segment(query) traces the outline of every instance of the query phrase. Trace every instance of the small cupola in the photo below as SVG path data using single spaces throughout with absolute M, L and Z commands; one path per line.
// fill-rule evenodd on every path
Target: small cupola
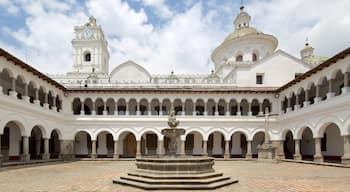
M 250 23 L 251 17 L 248 13 L 244 11 L 244 6 L 241 6 L 240 8 L 240 12 L 237 17 L 236 17 L 234 21 L 235 29 L 235 30 L 249 27 Z

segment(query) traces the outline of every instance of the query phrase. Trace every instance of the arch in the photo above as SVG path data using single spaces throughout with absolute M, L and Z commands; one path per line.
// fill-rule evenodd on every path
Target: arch
M 263 144 L 265 139 L 265 132 L 260 130 L 261 131 L 257 131 L 253 134 L 252 143 L 252 156 L 253 158 L 257 158 L 258 156 L 258 152 L 257 148 L 258 146 Z
M 2 88 L 3 94 L 8 95 L 10 94 L 10 91 L 14 91 L 12 89 L 12 78 L 14 78 L 14 74 L 13 73 L 10 69 L 5 68 L 1 71 L 0 76 L 0 83 L 2 84 L 0 84 Z
M 242 62 L 243 60 L 243 55 L 242 54 L 238 54 L 236 57 L 236 62 Z
M 311 128 L 307 127 L 304 127 L 301 133 L 300 150 L 301 155 L 303 160 L 313 160 L 313 157 L 315 153 L 315 144 L 314 133 L 313 133 Z
M 213 129 L 215 130 L 211 130 L 208 134 L 207 145 L 207 151 L 209 156 L 218 157 L 223 157 L 225 149 L 225 141 L 227 140 L 225 136 L 226 136 L 224 132 L 223 132 L 219 129 Z
M 106 132 L 112 135 L 114 140 L 118 140 L 115 138 L 117 138 L 115 132 L 113 130 L 105 128 L 101 128 L 103 129 L 98 129 L 97 131 L 92 134 L 92 140 L 96 140 L 99 134 L 103 132 Z
M 100 129 L 102 130 L 98 130 L 98 132 L 95 132 L 94 137 L 95 138 L 91 139 L 96 141 L 96 153 L 97 157 L 110 158 L 114 156 L 114 137 L 113 132 L 108 129 Z
M 30 131 L 31 133 L 36 126 L 39 130 L 40 129 L 42 136 L 44 139 L 49 139 L 49 137 L 47 133 L 49 132 L 47 131 L 46 130 L 46 129 L 43 123 L 38 121 L 36 121 L 31 125 L 35 125 L 30 127 L 32 127 Z
M 86 98 L 84 101 L 84 114 L 87 115 L 92 115 L 92 111 L 94 111 L 93 104 L 93 102 L 91 98 Z
M 258 60 L 258 56 L 257 52 L 253 52 L 252 55 L 252 61 L 254 62 Z
M 0 122 L 0 134 L 3 134 L 4 132 L 4 130 L 5 126 L 9 124 L 10 123 L 14 123 L 20 130 L 21 135 L 24 136 L 30 136 L 27 133 L 27 132 L 24 125 L 27 122 L 22 123 L 23 120 L 24 119 L 18 116 L 13 115 L 9 116 L 3 119 L 9 119 L 6 121 L 7 120 L 1 121 Z M 2 121 L 3 123 L 3 124 L 1 123 Z
M 193 108 L 194 104 L 192 100 L 193 99 L 186 99 L 185 102 L 185 108 L 184 112 L 185 110 L 185 115 L 193 115 Z
M 28 95 L 30 103 L 34 103 L 34 100 L 37 100 L 35 90 L 36 92 L 37 87 L 36 83 L 34 81 L 30 81 L 28 85 Z
M 97 115 L 103 115 L 105 110 L 105 103 L 103 99 L 101 98 L 97 98 L 95 101 L 95 110 Z
M 93 134 L 88 130 L 84 130 L 80 129 L 76 131 L 74 135 L 74 142 L 75 140 L 74 146 L 75 156 L 79 158 L 82 157 L 91 157 L 92 147 L 92 136 Z
M 205 108 L 205 104 L 203 99 L 197 99 L 195 103 L 195 112 L 197 116 L 203 116 L 204 114 Z
M 119 98 L 117 101 L 117 107 L 118 115 L 126 115 L 127 111 L 127 104 L 126 99 L 122 98 Z
M 140 107 L 139 105 L 140 111 L 140 115 L 147 115 L 150 110 L 149 108 L 148 110 L 149 105 L 148 100 L 146 98 L 142 98 L 139 103 Z
M 199 132 L 195 130 L 192 131 L 186 134 L 185 139 L 185 154 L 188 155 L 202 155 L 203 151 L 203 137 L 202 133 Z
M 60 150 L 60 138 L 62 138 L 61 132 L 57 129 L 53 129 L 51 132 L 49 142 L 49 151 L 50 157 L 51 159 L 55 159 L 59 158 Z
M 106 110 L 108 115 L 114 115 L 116 110 L 115 105 L 116 107 L 115 102 L 113 98 L 108 98 L 106 101 L 106 107 L 105 111 Z
M 119 134 L 118 135 L 118 146 L 122 146 L 120 147 L 119 148 L 119 153 L 121 156 L 122 157 L 136 157 L 137 138 L 137 134 L 134 133 L 128 130 L 124 130 Z
M 284 140 L 283 143 L 283 151 L 285 155 L 285 158 L 288 159 L 292 159 L 294 158 L 295 150 L 295 142 L 293 138 L 293 134 L 291 130 L 286 129 L 287 131 L 282 139 Z
M 227 105 L 225 100 L 223 99 L 219 99 L 218 104 L 217 102 L 218 108 L 218 115 L 220 116 L 224 116 L 226 113 L 227 109 Z
M 259 99 L 253 99 L 251 103 L 251 108 L 250 110 L 252 115 L 255 116 L 259 114 L 260 110 L 260 104 L 258 100 Z
M 328 125 L 332 123 L 336 124 L 339 128 L 342 127 L 342 122 L 338 117 L 334 116 L 328 116 L 324 118 L 322 118 L 318 123 L 317 121 L 316 128 L 316 132 L 315 137 L 322 137 L 324 131 Z M 339 130 L 341 131 L 341 135 L 345 135 L 345 134 L 344 130 Z
M 221 133 L 224 137 L 225 141 L 229 139 L 229 137 L 228 137 L 226 132 L 221 128 L 212 128 L 211 130 L 210 128 L 205 136 L 205 139 L 208 139 L 210 134 L 215 133 L 213 132 L 217 132 Z
M 51 136 L 53 132 L 56 132 L 58 136 L 58 139 L 61 140 L 63 136 L 62 137 L 62 132 L 57 128 L 55 128 L 51 130 L 50 134 Z
M 186 131 L 184 137 L 188 136 L 186 135 L 192 132 L 197 132 L 202 135 L 203 140 L 207 140 L 207 136 L 203 130 L 199 128 L 188 128 L 190 129 L 186 129 Z
M 334 123 L 328 123 L 324 129 L 323 134 L 321 140 L 321 152 L 323 156 L 323 160 L 327 162 L 341 163 L 341 158 L 344 154 L 344 141 L 341 135 L 341 128 L 337 125 Z
M 2 158 L 3 161 L 20 160 L 20 157 L 22 145 L 22 139 L 21 128 L 19 124 L 14 121 L 8 121 L 2 128 L 3 130 L 1 136 L 1 141 L 0 143 Z
M 72 106 L 73 114 L 76 115 L 81 115 L 82 104 L 80 98 L 74 98 L 73 103 L 72 101 Z
M 301 139 L 302 137 L 302 135 L 305 130 L 305 129 L 309 128 L 311 130 L 312 134 L 312 135 L 316 135 L 315 130 L 314 132 L 313 126 L 309 125 L 305 124 L 307 125 L 301 126 L 301 127 L 296 129 L 295 134 L 296 132 L 295 137 L 295 139 Z
M 230 115 L 233 116 L 237 115 L 238 103 L 236 100 L 237 99 L 231 99 L 229 102 L 230 111 Z
M 243 158 L 246 156 L 248 147 L 248 141 L 247 143 L 248 137 L 247 132 L 243 129 L 237 129 L 233 131 L 230 137 L 231 139 L 229 146 L 230 156 L 234 158 Z
M 87 62 L 91 62 L 91 55 L 90 51 L 85 51 L 84 56 L 84 61 Z
M 21 75 L 17 75 L 17 77 L 15 82 L 16 86 L 15 84 L 15 90 L 17 94 L 17 98 L 19 99 L 23 99 L 22 98 L 25 94 L 25 89 L 26 83 L 25 78 Z
M 182 107 L 182 103 L 181 99 L 177 98 L 178 99 L 175 99 L 173 103 L 176 116 L 177 115 L 182 115 L 182 114 L 184 110 Z
M 40 126 L 34 126 L 31 131 L 29 139 L 29 149 L 30 159 L 42 159 L 42 155 L 44 152 L 44 147 L 43 134 L 43 130 L 46 131 Z
M 240 103 L 240 111 L 242 116 L 248 116 L 248 112 L 250 111 L 249 108 L 249 104 L 247 99 L 242 99 Z
M 139 134 L 141 143 L 141 155 L 148 155 L 146 156 L 152 155 L 156 155 L 157 153 L 158 142 L 160 133 L 157 130 L 145 129 L 142 131 L 143 132 Z

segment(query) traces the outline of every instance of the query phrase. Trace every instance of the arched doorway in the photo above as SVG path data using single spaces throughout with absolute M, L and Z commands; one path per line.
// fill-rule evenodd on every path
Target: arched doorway
M 117 145 L 122 147 L 119 148 L 121 149 L 120 153 L 119 153 L 121 157 L 126 158 L 132 158 L 136 157 L 137 144 L 135 135 L 133 133 L 129 132 L 124 132 L 119 136 L 119 140 L 121 143 Z
M 292 159 L 294 158 L 295 150 L 295 142 L 293 138 L 293 135 L 291 131 L 288 131 L 285 137 L 285 139 L 283 145 L 284 152 L 286 160 L 287 159 Z
M 146 132 L 148 133 L 144 133 L 141 137 L 141 155 L 146 156 L 148 156 L 157 155 L 158 137 L 154 132 Z
M 203 138 L 201 134 L 198 132 L 194 131 L 192 132 L 191 132 L 186 135 L 185 146 L 185 154 L 188 155 L 198 156 L 203 154 Z
M 263 132 L 259 132 L 255 134 L 252 141 L 252 157 L 254 158 L 258 158 L 258 145 L 262 145 L 264 143 L 265 137 L 265 133 Z
M 38 126 L 36 126 L 32 129 L 31 134 L 31 135 L 29 139 L 29 149 L 30 159 L 34 160 L 41 159 L 42 159 L 42 155 L 44 152 L 44 141 L 42 136 L 42 132 Z
M 92 148 L 92 143 L 90 134 L 84 131 L 79 131 L 75 136 L 75 143 L 74 147 L 75 151 L 75 156 L 78 158 L 85 158 L 90 157 L 92 151 L 91 146 Z
M 323 133 L 323 136 L 321 140 L 321 150 L 323 157 L 324 162 L 341 163 L 341 157 L 343 156 L 344 152 L 344 144 L 342 136 L 340 135 L 340 131 L 339 127 L 335 124 L 331 123 L 327 125 Z
M 20 160 L 20 156 L 23 152 L 22 145 L 23 147 L 23 143 L 22 141 L 20 125 L 13 121 L 9 121 L 5 126 L 3 133 L 3 135 L 1 135 L 1 153 L 3 157 L 3 161 Z
M 49 141 L 49 149 L 50 157 L 51 159 L 55 159 L 59 158 L 60 150 L 60 144 L 59 135 L 57 131 L 55 130 L 54 129 L 51 133 Z
M 208 154 L 209 156 L 218 157 L 222 157 L 224 156 L 224 152 L 225 142 L 224 135 L 221 133 L 217 131 L 211 133 L 208 138 L 208 146 L 207 151 L 208 149 Z
M 247 138 L 244 133 L 239 132 L 235 132 L 231 137 L 230 147 L 230 151 L 231 157 L 236 158 L 243 158 L 246 156 L 247 150 Z
M 313 160 L 313 156 L 315 153 L 315 141 L 313 137 L 313 134 L 310 128 L 308 127 L 303 130 L 302 137 L 300 145 L 300 151 L 303 160 Z
M 97 157 L 108 158 L 113 158 L 114 152 L 114 144 L 113 135 L 110 133 L 106 131 L 102 131 L 104 132 L 99 133 L 97 137 L 96 145 L 97 151 Z

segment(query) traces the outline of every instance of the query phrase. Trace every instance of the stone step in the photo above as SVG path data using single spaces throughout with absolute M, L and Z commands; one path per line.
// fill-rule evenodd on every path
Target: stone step
M 189 190 L 187 189 L 193 190 L 210 189 L 214 189 L 225 186 L 235 183 L 238 183 L 238 180 L 229 178 L 229 179 L 224 180 L 217 182 L 216 182 L 209 184 L 198 184 L 194 185 L 185 183 L 180 183 L 175 185 L 173 184 L 160 184 L 162 185 L 156 184 L 151 184 L 134 181 L 122 179 L 123 178 L 119 178 L 112 181 L 114 182 L 112 183 L 126 185 L 135 187 L 148 190 L 163 190 L 178 189 Z
M 141 177 L 153 179 L 204 179 L 208 178 L 215 177 L 223 176 L 223 173 L 219 172 L 215 172 L 199 174 L 187 174 L 183 175 L 175 174 L 157 174 L 144 172 L 140 172 L 134 171 L 136 172 L 129 172 L 128 175 L 132 176 L 136 176 Z
M 191 185 L 206 184 L 210 184 L 215 182 L 219 182 L 225 180 L 229 180 L 230 178 L 231 177 L 224 176 L 214 177 L 203 179 L 153 179 L 135 176 L 132 176 L 128 175 L 126 176 L 121 176 L 120 178 L 125 180 L 129 180 L 137 182 L 145 183 L 154 185 L 170 185 L 187 184 Z
M 172 174 L 189 175 L 200 174 L 211 173 L 215 172 L 214 169 L 210 168 L 212 169 L 200 170 L 159 170 L 141 169 L 136 169 L 137 172 L 140 172 L 153 174 L 164 175 L 164 173 L 168 174 Z

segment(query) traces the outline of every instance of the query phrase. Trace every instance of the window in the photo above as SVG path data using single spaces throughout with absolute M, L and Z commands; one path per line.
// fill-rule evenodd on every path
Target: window
M 254 53 L 252 55 L 252 60 L 253 62 L 257 61 L 257 55 L 258 54 Z
M 263 75 L 261 74 L 257 74 L 256 77 L 256 84 L 263 84 Z
M 91 53 L 86 53 L 84 57 L 85 62 L 90 62 L 91 60 Z
M 242 62 L 243 60 L 243 56 L 242 55 L 238 55 L 236 58 L 237 63 L 238 62 Z

